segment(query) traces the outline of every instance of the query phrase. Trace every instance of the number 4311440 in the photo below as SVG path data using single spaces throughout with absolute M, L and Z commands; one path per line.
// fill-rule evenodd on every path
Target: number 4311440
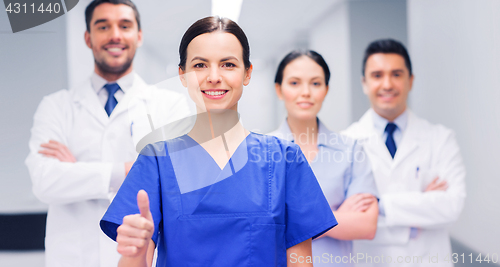
M 9 4 L 6 9 L 6 10 L 9 14 L 13 12 L 17 14 L 20 13 L 33 13 L 38 12 L 42 13 L 46 12 L 49 13 L 55 12 L 53 13 L 58 13 L 61 11 L 61 7 L 59 3 L 54 3 L 53 6 L 51 2 L 44 6 L 42 2 L 37 9 L 34 2 L 30 5 L 17 3 L 9 3 Z
M 493 253 L 490 258 L 490 254 L 482 255 L 480 252 L 475 259 L 474 261 L 474 257 L 473 253 L 468 254 L 470 255 L 466 255 L 463 253 L 461 254 L 453 253 L 450 258 L 448 254 L 444 259 L 444 261 L 449 263 L 450 261 L 453 263 L 464 263 L 469 262 L 469 258 L 470 259 L 470 263 L 477 262 L 481 263 L 483 262 L 488 263 L 493 262 L 491 263 L 496 263 L 500 260 L 497 253 Z

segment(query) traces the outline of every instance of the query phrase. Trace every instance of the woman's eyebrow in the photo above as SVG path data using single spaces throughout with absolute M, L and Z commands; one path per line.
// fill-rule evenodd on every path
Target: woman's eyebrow
M 231 56 L 221 59 L 221 62 L 232 60 L 234 60 L 238 61 L 238 59 L 237 58 L 233 56 Z
M 196 60 L 205 61 L 203 62 L 208 62 L 208 60 L 204 58 L 200 57 L 196 56 L 198 57 L 194 57 L 191 61 L 191 62 Z

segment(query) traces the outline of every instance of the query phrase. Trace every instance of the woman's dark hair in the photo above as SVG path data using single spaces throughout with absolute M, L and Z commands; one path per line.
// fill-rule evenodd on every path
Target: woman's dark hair
M 275 83 L 281 85 L 283 80 L 283 73 L 286 66 L 294 60 L 302 56 L 306 56 L 315 61 L 318 65 L 322 67 L 325 77 L 325 83 L 328 87 L 330 76 L 330 71 L 328 66 L 323 57 L 318 53 L 312 50 L 294 50 L 285 56 L 278 66 L 277 72 L 275 78 Z
M 132 8 L 134 12 L 138 27 L 139 31 L 141 29 L 140 16 L 139 12 L 138 12 L 137 8 L 133 2 L 129 0 L 93 0 L 86 8 L 85 13 L 86 27 L 88 32 L 90 32 L 90 25 L 93 14 L 95 8 L 101 4 L 105 3 L 109 3 L 117 5 L 119 4 L 123 4 L 128 6 Z
M 366 64 L 368 58 L 372 55 L 378 53 L 382 53 L 387 54 L 392 53 L 397 54 L 403 57 L 410 76 L 412 75 L 412 70 L 411 61 L 407 50 L 403 44 L 395 40 L 391 39 L 382 39 L 371 42 L 366 49 L 365 52 L 362 65 L 362 73 L 363 77 L 365 76 Z
M 185 68 L 187 56 L 187 48 L 190 42 L 195 38 L 200 35 L 207 33 L 211 33 L 215 31 L 219 31 L 229 33 L 234 35 L 239 41 L 242 46 L 243 50 L 243 55 L 244 65 L 246 69 L 250 68 L 251 64 L 249 58 L 250 54 L 250 50 L 248 40 L 245 34 L 238 24 L 231 20 L 227 18 L 221 18 L 217 16 L 211 16 L 200 19 L 190 26 L 183 36 L 180 43 L 179 50 L 180 60 L 179 67 L 184 70 Z

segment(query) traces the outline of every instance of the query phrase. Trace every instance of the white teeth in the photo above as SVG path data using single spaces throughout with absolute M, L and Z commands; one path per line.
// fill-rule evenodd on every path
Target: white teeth
M 226 93 L 225 91 L 205 91 L 205 94 L 213 96 L 217 96 L 222 95 Z
M 123 50 L 120 48 L 108 48 L 108 51 L 113 52 L 119 52 Z

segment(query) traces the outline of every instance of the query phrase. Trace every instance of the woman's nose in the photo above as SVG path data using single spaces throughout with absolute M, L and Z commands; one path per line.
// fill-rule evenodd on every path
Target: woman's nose
M 209 73 L 209 74 L 207 78 L 207 82 L 215 84 L 221 82 L 221 77 L 219 72 L 217 68 L 212 68 Z

